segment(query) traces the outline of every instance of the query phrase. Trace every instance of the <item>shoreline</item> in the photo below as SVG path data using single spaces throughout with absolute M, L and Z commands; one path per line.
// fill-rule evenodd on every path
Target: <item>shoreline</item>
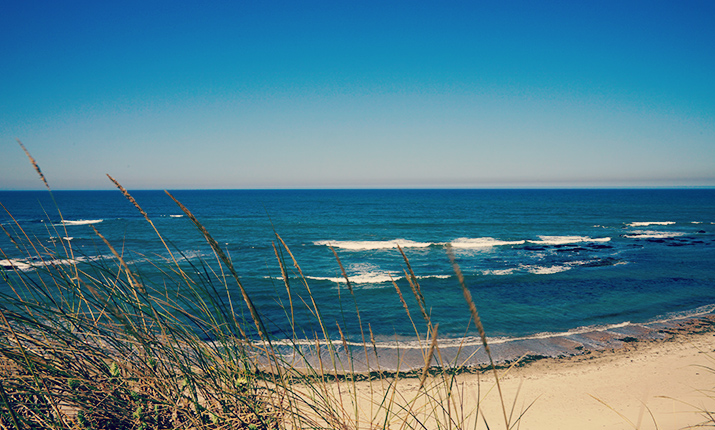
M 520 428 L 543 430 L 602 429 L 648 429 L 673 430 L 700 424 L 707 418 L 698 411 L 715 411 L 715 318 L 711 315 L 680 321 L 659 331 L 664 337 L 657 339 L 623 342 L 620 347 L 586 351 L 580 354 L 531 360 L 520 365 L 498 367 L 500 386 L 508 411 L 514 404 L 514 417 L 526 410 L 520 421 Z M 477 428 L 484 428 L 484 418 L 491 428 L 504 428 L 504 421 L 501 403 L 494 385 L 494 375 L 490 369 L 483 367 L 462 372 L 455 376 L 460 398 L 470 407 L 474 407 L 478 398 L 480 411 Z M 365 381 L 358 383 L 358 404 L 361 411 L 375 411 L 375 401 L 380 401 L 383 393 L 377 384 Z M 401 396 L 408 398 L 418 392 L 419 381 L 416 377 L 395 381 Z M 440 376 L 429 376 L 424 387 L 438 386 Z M 475 416 L 466 421 L 473 427 Z
M 519 338 L 488 340 L 492 358 L 497 368 L 506 368 L 515 364 L 521 367 L 527 363 L 543 360 L 576 357 L 609 350 L 613 351 L 628 347 L 628 345 L 667 341 L 674 337 L 700 333 L 715 332 L 715 316 L 710 309 L 706 314 L 642 323 L 624 323 L 601 327 L 586 327 L 563 333 L 547 333 Z M 352 372 L 347 372 L 342 368 L 332 369 L 329 349 L 325 347 L 320 348 L 320 359 L 316 354 L 315 341 L 282 344 L 285 356 L 295 367 L 304 367 L 306 360 L 312 368 L 322 368 L 338 374 L 339 379 L 347 379 L 347 373 L 353 373 L 360 380 L 382 377 L 419 377 L 425 366 L 425 353 L 428 348 L 427 341 L 423 339 L 419 345 L 391 345 L 379 342 L 376 346 L 353 342 L 343 343 L 333 340 L 333 349 L 340 363 L 349 363 L 348 354 L 352 357 Z M 481 372 L 492 368 L 480 338 L 470 338 L 460 340 L 448 339 L 438 339 L 438 352 L 432 360 L 429 372 L 434 375 L 445 369 L 454 374 Z M 294 347 L 300 348 L 302 353 L 300 359 L 289 359 Z

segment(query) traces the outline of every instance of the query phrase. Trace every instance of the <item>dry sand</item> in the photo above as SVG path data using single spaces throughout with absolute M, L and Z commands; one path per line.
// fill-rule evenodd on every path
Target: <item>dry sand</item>
M 666 340 L 627 343 L 621 349 L 589 352 L 582 355 L 564 358 L 539 360 L 520 367 L 500 370 L 501 387 L 509 410 L 515 404 L 516 415 L 532 404 L 521 418 L 518 428 L 531 430 L 622 429 L 680 429 L 707 421 L 701 410 L 715 410 L 715 372 L 702 367 L 715 368 L 715 336 L 711 327 L 704 330 L 681 328 Z M 493 372 L 477 374 L 462 374 L 457 377 L 465 410 L 473 409 L 479 397 L 481 411 L 476 428 L 485 428 L 484 417 L 492 430 L 506 428 L 497 390 L 493 388 Z M 358 389 L 364 425 L 368 426 L 370 416 L 380 415 L 373 403 L 380 398 L 380 382 L 372 382 L 372 397 L 367 383 L 362 382 Z M 398 396 L 413 398 L 420 382 L 414 378 L 398 381 Z M 424 397 L 413 406 L 415 411 L 434 409 L 435 402 L 421 410 L 421 404 L 428 401 Z M 424 422 L 427 428 L 433 428 L 437 425 L 427 417 Z M 470 424 L 465 428 L 475 428 L 473 415 L 464 421 Z M 399 428 L 399 419 L 395 419 L 390 427 Z M 434 380 L 428 380 L 427 387 L 437 385 Z M 431 391 L 432 396 L 439 398 L 439 391 Z

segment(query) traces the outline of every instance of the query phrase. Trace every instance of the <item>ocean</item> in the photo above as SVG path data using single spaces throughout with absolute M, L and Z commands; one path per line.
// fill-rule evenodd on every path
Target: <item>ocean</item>
M 331 335 L 340 340 L 336 322 L 350 340 L 360 341 L 369 327 L 385 361 L 393 360 L 399 346 L 402 355 L 424 340 L 425 324 L 405 275 L 406 265 L 396 245 L 404 251 L 419 282 L 432 323 L 439 323 L 439 336 L 444 348 L 470 345 L 479 350 L 478 335 L 445 248 L 451 246 L 497 356 L 505 361 L 519 354 L 554 355 L 607 346 L 626 338 L 656 336 L 664 323 L 713 313 L 715 309 L 715 189 L 674 189 L 500 190 L 176 190 L 171 193 L 199 219 L 231 258 L 243 284 L 265 320 L 272 337 L 277 341 L 292 338 L 286 289 L 273 248 L 277 232 L 295 256 Z M 61 218 L 47 191 L 0 192 L 0 201 L 7 210 L 0 213 L 0 222 L 11 235 L 21 235 L 12 218 L 31 236 L 64 259 L 63 246 L 71 246 L 78 261 L 89 264 L 98 256 L 112 261 L 111 253 L 90 228 L 90 223 L 125 255 L 144 282 L 160 285 L 164 282 L 157 264 L 170 256 L 152 228 L 120 191 L 54 191 Z M 220 274 L 219 265 L 208 244 L 189 219 L 163 191 L 131 191 L 168 243 L 181 251 L 180 265 L 201 274 L 203 262 Z M 301 300 L 310 301 L 290 257 L 285 253 L 299 339 L 313 340 L 321 328 Z M 1 234 L 0 293 L 9 295 L 13 265 L 27 276 L 42 268 Z M 330 246 L 336 251 L 351 281 L 352 296 Z M 230 281 L 237 312 L 244 312 L 241 296 Z M 400 288 L 415 325 L 408 318 L 392 281 Z M 471 360 L 484 360 L 478 353 Z

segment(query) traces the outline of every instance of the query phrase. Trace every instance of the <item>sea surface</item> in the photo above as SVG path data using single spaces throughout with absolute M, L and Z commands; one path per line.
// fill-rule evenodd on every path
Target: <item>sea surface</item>
M 461 289 L 446 250 L 452 249 L 497 355 L 506 360 L 517 354 L 556 355 L 632 336 L 652 336 L 661 323 L 712 313 L 715 308 L 715 189 L 684 189 L 530 190 L 176 190 L 171 193 L 191 211 L 229 254 L 249 295 L 265 318 L 272 336 L 278 340 L 292 337 L 286 289 L 273 248 L 277 232 L 295 256 L 331 335 L 340 340 L 336 322 L 350 340 L 361 341 L 370 328 L 381 351 L 408 350 L 424 341 L 426 324 L 405 275 L 407 266 L 396 245 L 402 247 L 416 275 L 432 322 L 439 325 L 439 336 L 444 345 L 472 345 L 476 351 L 480 343 Z M 62 245 L 70 245 L 87 264 L 97 257 L 112 258 L 108 249 L 90 228 L 90 224 L 126 255 L 146 282 L 162 283 L 161 275 L 153 264 L 170 256 L 142 214 L 117 191 L 57 191 L 53 193 L 62 219 L 48 192 L 0 192 L 0 201 L 7 210 L 0 213 L 0 223 L 13 234 L 19 234 L 15 221 L 31 236 L 62 256 Z M 197 269 L 201 260 L 218 269 L 215 255 L 190 220 L 163 191 L 131 191 L 166 240 L 182 252 L 179 264 Z M 289 255 L 285 253 L 299 338 L 314 339 L 320 327 L 300 300 L 310 301 Z M 41 263 L 18 251 L 4 233 L 0 237 L 0 265 L 4 267 L 0 291 L 7 294 L 13 266 L 30 275 Z M 352 296 L 330 246 L 335 250 L 351 282 Z M 410 321 L 392 281 L 399 287 L 415 324 Z M 243 302 L 237 292 L 232 295 L 239 310 Z

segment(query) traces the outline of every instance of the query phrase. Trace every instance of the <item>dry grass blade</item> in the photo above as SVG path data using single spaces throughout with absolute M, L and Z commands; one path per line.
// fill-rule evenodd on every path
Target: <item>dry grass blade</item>
M 150 224 L 161 241 L 164 247 L 168 252 L 173 262 L 178 269 L 179 267 L 178 263 L 173 253 L 156 227 L 147 214 L 126 189 L 114 178 L 110 174 L 105 175 L 109 178 L 122 193 L 127 200 L 129 200 L 144 217 L 146 221 Z M 183 271 L 179 270 L 180 273 L 184 279 L 188 281 L 186 274 Z
M 138 288 L 141 293 L 146 295 L 146 290 L 144 286 L 136 279 L 133 273 L 129 268 L 124 259 L 116 250 L 106 238 L 92 225 L 90 225 L 95 234 L 101 239 L 110 250 L 114 256 L 120 263 L 120 264 L 125 271 L 127 275 L 129 281 L 132 288 Z M 137 304 L 139 304 L 139 300 L 137 296 Z M 136 291 L 134 291 L 134 292 L 136 296 Z
M 499 376 L 495 365 L 493 361 L 490 349 L 487 340 L 486 334 L 482 324 L 470 292 L 466 286 L 463 275 L 459 266 L 456 261 L 452 247 L 448 244 L 446 247 L 447 253 L 463 292 L 464 297 L 469 307 L 473 319 L 477 328 L 484 347 L 493 370 L 502 408 L 506 428 L 509 428 L 509 421 L 499 380 Z
M 614 412 L 632 427 L 636 430 L 638 430 L 638 426 L 637 426 L 630 420 L 624 415 L 615 409 L 607 403 L 604 401 L 593 395 L 589 394 L 590 397 L 602 404 Z
M 333 253 L 335 257 L 341 271 L 343 277 L 346 281 L 347 287 L 348 288 L 350 293 L 353 294 L 353 290 L 352 285 L 347 275 L 343 265 L 337 253 L 333 247 L 329 245 L 329 248 Z
M 29 152 L 24 145 L 19 139 L 16 139 L 16 140 L 23 150 L 33 166 L 35 170 L 38 174 L 45 185 L 47 189 L 51 191 L 51 189 L 45 177 L 36 161 Z
M 145 218 L 148 221 L 150 221 L 148 215 L 141 207 L 136 201 L 122 185 L 114 178 L 110 174 L 105 175 L 114 183 L 116 187 L 120 190 L 127 200 L 129 200 Z
M 294 266 L 298 272 L 302 281 L 304 287 L 305 287 L 312 304 L 312 311 L 317 319 L 324 337 L 327 341 L 329 338 L 328 333 L 324 325 L 320 310 L 315 302 L 315 298 L 305 277 L 300 266 L 292 253 L 290 249 L 280 235 L 279 236 L 277 232 L 273 232 L 291 258 L 294 264 Z M 287 276 L 285 279 L 288 280 Z
M 439 324 L 436 324 L 432 330 L 432 340 L 425 361 L 425 366 L 421 375 L 419 389 L 422 389 L 429 372 L 429 368 L 431 367 L 431 362 L 434 356 L 434 353 L 437 346 L 437 342 L 438 328 Z
M 293 333 L 293 337 L 296 338 L 295 323 L 295 319 L 293 299 L 292 295 L 288 276 L 283 259 L 282 259 L 274 242 L 272 242 L 273 250 L 280 267 L 281 273 L 283 278 L 287 293 L 289 301 L 290 312 L 291 318 L 291 328 Z
M 19 424 L 15 412 L 12 408 L 1 380 L 0 381 L 0 396 L 2 399 L 4 405 L 8 410 L 11 417 L 12 422 L 16 430 L 23 428 Z
M 65 419 L 66 414 L 64 414 L 58 404 L 56 397 L 56 393 L 49 389 L 47 385 L 47 381 L 39 375 L 32 363 L 16 332 L 5 317 L 4 313 L 0 309 L 0 317 L 2 317 L 3 322 L 13 336 L 15 343 L 20 349 L 23 359 L 27 365 L 28 370 L 29 370 L 36 385 L 39 393 L 45 392 L 43 396 L 49 397 L 49 402 L 54 410 L 57 418 L 61 420 L 62 427 L 66 426 Z
M 406 277 L 415 297 L 417 301 L 422 314 L 427 323 L 431 326 L 431 321 L 429 316 L 426 310 L 426 303 L 416 276 L 406 255 L 402 249 L 398 244 L 397 248 L 401 254 L 405 263 L 407 267 L 407 272 L 405 272 Z
M 20 140 L 16 138 L 16 140 L 23 150 L 33 166 L 35 170 L 45 185 L 49 193 L 54 205 L 57 210 L 64 229 L 65 236 L 67 236 L 67 232 L 63 217 L 59 207 L 56 202 L 54 195 L 47 181 L 38 164 Z M 70 256 L 73 260 L 74 257 L 72 247 L 66 250 L 64 242 L 62 242 L 62 247 L 64 248 L 65 254 Z M 75 271 L 75 277 L 77 274 Z
M 234 278 L 239 288 L 260 336 L 264 340 L 269 342 L 267 331 L 254 305 L 242 284 L 236 271 L 230 259 L 225 254 L 218 243 L 198 220 L 188 208 L 187 208 L 165 189 L 165 192 L 181 209 L 190 219 L 202 234 L 213 250 L 219 257 L 222 262 L 226 265 Z

